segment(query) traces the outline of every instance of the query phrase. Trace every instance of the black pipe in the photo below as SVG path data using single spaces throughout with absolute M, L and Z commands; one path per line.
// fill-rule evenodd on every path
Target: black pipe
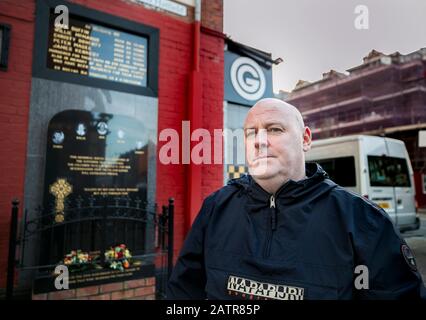
M 165 237 L 166 235 L 166 223 L 168 212 L 168 207 L 164 205 L 162 207 L 162 213 L 159 219 L 159 229 L 158 227 L 159 233 L 160 247 L 162 251 L 165 251 L 166 249 Z
M 173 262 L 174 234 L 174 200 L 173 198 L 169 198 L 168 215 L 168 279 L 170 279 L 173 267 Z
M 6 300 L 11 300 L 13 296 L 14 283 L 15 267 L 17 236 L 17 232 L 19 203 L 19 199 L 13 199 L 12 202 L 11 220 L 10 224 L 9 243 L 8 263 L 7 272 Z

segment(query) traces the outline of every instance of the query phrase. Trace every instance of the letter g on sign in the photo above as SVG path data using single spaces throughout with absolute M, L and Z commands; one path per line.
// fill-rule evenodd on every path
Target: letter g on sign
M 253 60 L 249 58 L 245 57 L 238 57 L 232 64 L 230 71 L 230 76 L 232 85 L 235 91 L 243 98 L 247 100 L 257 100 L 261 98 L 264 94 L 266 89 L 266 80 L 263 71 L 259 65 Z

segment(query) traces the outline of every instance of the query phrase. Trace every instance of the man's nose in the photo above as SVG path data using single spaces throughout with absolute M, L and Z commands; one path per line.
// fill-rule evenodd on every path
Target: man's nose
M 267 133 L 265 129 L 262 129 L 258 131 L 255 138 L 255 148 L 257 149 L 264 148 L 268 146 L 268 142 Z

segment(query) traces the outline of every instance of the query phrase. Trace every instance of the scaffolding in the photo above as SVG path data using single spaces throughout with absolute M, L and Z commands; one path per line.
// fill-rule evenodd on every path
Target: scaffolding
M 424 171 L 425 167 L 426 152 L 425 148 L 419 150 L 416 139 L 418 130 L 426 128 L 426 47 L 407 55 L 403 55 L 397 52 L 388 56 L 374 50 L 364 58 L 364 63 L 348 70 L 344 73 L 340 73 L 333 70 L 324 74 L 322 79 L 313 83 L 300 80 L 297 86 L 289 95 L 286 101 L 294 105 L 301 111 L 305 122 L 311 129 L 315 139 L 319 139 L 352 134 L 368 134 L 394 137 L 405 141 L 415 170 Z

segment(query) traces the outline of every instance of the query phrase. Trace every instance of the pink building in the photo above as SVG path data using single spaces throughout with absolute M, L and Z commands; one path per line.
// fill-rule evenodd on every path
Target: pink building
M 303 115 L 306 123 L 313 131 L 313 138 L 318 139 L 359 133 L 385 136 L 403 140 L 407 147 L 414 170 L 417 200 L 419 207 L 426 207 L 426 148 L 420 148 L 418 144 L 418 131 L 426 128 L 426 47 L 404 56 L 398 52 L 387 55 L 373 50 L 363 59 L 363 63 L 342 73 L 332 70 L 324 74 L 322 79 L 312 83 L 300 80 L 294 89 L 285 100 L 299 108 Z

